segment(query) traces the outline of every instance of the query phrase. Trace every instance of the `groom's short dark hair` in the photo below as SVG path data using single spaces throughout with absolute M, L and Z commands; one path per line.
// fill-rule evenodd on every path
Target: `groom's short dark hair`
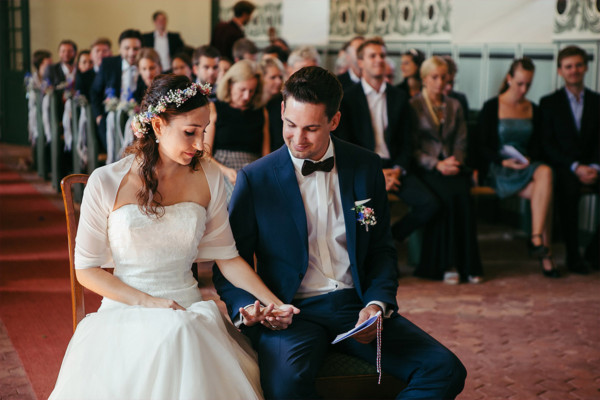
M 325 111 L 329 121 L 338 112 L 343 94 L 342 86 L 337 77 L 327 70 L 317 66 L 312 66 L 303 68 L 294 73 L 285 83 L 282 91 L 283 95 L 284 105 L 287 101 L 288 97 L 292 97 L 300 102 L 312 104 L 324 104 L 326 109 Z

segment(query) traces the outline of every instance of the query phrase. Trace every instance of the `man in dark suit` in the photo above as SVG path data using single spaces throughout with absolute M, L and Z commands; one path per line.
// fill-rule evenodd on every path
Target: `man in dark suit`
M 48 67 L 45 73 L 44 78 L 48 83 L 54 87 L 67 84 L 67 86 L 74 84 L 76 69 L 74 63 L 77 52 L 77 45 L 71 40 L 64 40 L 60 42 L 58 49 L 59 62 Z
M 137 30 L 128 29 L 122 32 L 119 38 L 119 56 L 110 57 L 104 58 L 100 69 L 94 79 L 90 95 L 92 111 L 98 125 L 98 134 L 100 142 L 106 150 L 106 127 L 105 120 L 106 114 L 104 104 L 105 99 L 112 97 L 116 97 L 122 101 L 127 101 L 132 97 L 139 85 L 143 83 L 139 76 L 139 72 L 136 65 L 137 54 L 141 48 L 141 33 Z
M 411 211 L 391 228 L 395 240 L 402 241 L 415 230 L 424 225 L 437 213 L 440 207 L 438 200 L 422 182 L 414 175 L 409 173 L 412 155 L 409 106 L 407 93 L 385 82 L 386 64 L 386 48 L 384 42 L 378 39 L 372 39 L 363 42 L 358 48 L 357 55 L 362 77 L 359 83 L 345 90 L 342 106 L 342 120 L 335 134 L 347 141 L 375 152 L 381 157 L 387 190 L 399 197 L 411 207 Z
M 80 94 L 85 96 L 89 101 L 91 88 L 96 74 L 99 70 L 104 58 L 111 56 L 111 43 L 109 39 L 105 38 L 99 38 L 91 45 L 90 54 L 93 64 L 93 68 L 85 72 L 77 71 L 75 78 L 75 88 Z
M 223 22 L 219 22 L 212 33 L 210 45 L 218 49 L 221 55 L 234 60 L 233 52 L 232 51 L 234 42 L 246 36 L 242 28 L 248 23 L 255 8 L 254 4 L 248 1 L 238 1 L 233 7 L 234 16 L 231 21 Z
M 221 55 L 217 49 L 209 45 L 203 45 L 195 50 L 193 54 L 193 73 L 195 74 L 197 83 L 203 84 L 207 83 L 211 85 L 211 93 L 209 94 L 209 98 L 212 102 L 216 101 L 216 85 L 219 73 L 219 63 Z
M 263 325 L 248 327 L 241 325 L 242 331 L 249 336 L 258 352 L 262 388 L 267 399 L 318 398 L 315 388 L 315 379 L 333 338 L 380 312 L 384 316 L 382 333 L 383 351 L 381 362 L 383 371 L 406 381 L 409 385 L 398 398 L 454 398 L 463 388 L 466 371 L 456 356 L 412 323 L 396 313 L 397 259 L 389 228 L 389 209 L 379 156 L 329 135 L 339 125 L 342 88 L 335 76 L 320 67 L 305 67 L 293 74 L 284 86 L 282 109 L 285 146 L 239 171 L 230 206 L 230 223 L 240 254 L 252 265 L 256 254 L 258 274 L 278 298 L 293 304 L 301 310 L 290 323 L 273 318 Z M 377 355 L 375 324 L 358 334 L 335 345 L 336 351 L 347 353 L 375 364 Z M 254 296 L 229 284 L 215 267 L 214 280 L 218 292 L 227 305 L 232 321 L 239 321 L 239 308 L 254 304 Z M 359 204 L 369 208 L 376 214 L 376 222 L 361 214 Z
M 584 87 L 584 77 L 587 70 L 587 55 L 583 49 L 575 46 L 568 46 L 559 52 L 557 64 L 559 74 L 565 82 L 564 87 L 541 99 L 540 105 L 543 118 L 543 147 L 547 161 L 553 166 L 555 175 L 555 196 L 557 200 L 557 209 L 564 232 L 567 255 L 566 263 L 569 270 L 576 273 L 586 274 L 590 270 L 580 253 L 578 237 L 578 218 L 579 200 L 583 188 L 587 188 L 595 193 L 599 191 L 598 180 L 600 165 L 600 95 Z M 585 257 L 597 270 L 598 266 L 598 228 L 595 236 L 586 251 Z
M 153 48 L 159 54 L 161 61 L 162 71 L 166 71 L 171 70 L 171 61 L 175 55 L 182 51 L 184 46 L 184 42 L 181 38 L 179 33 L 175 32 L 167 32 L 167 16 L 165 12 L 161 11 L 156 11 L 152 16 L 155 29 L 154 31 L 143 34 L 142 39 L 142 46 Z
M 347 71 L 337 76 L 344 90 L 345 91 L 352 86 L 360 81 L 361 75 L 361 70 L 358 64 L 357 51 L 359 47 L 365 40 L 364 36 L 355 36 L 349 41 L 345 51 L 346 56 L 346 60 L 348 67 Z

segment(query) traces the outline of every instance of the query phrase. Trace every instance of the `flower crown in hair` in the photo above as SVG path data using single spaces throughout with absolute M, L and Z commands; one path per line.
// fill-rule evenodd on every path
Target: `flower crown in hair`
M 208 83 L 192 83 L 187 89 L 171 89 L 166 95 L 159 99 L 158 103 L 155 105 L 149 105 L 146 111 L 137 114 L 133 117 L 132 126 L 133 132 L 137 138 L 139 138 L 148 133 L 148 127 L 153 118 L 166 111 L 167 105 L 171 103 L 175 103 L 177 108 L 179 107 L 188 100 L 196 95 L 198 91 L 205 96 L 208 96 L 211 92 L 211 85 Z

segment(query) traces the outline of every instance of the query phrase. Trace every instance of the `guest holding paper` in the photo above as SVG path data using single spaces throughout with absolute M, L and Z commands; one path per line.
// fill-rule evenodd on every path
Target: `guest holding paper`
M 551 168 L 540 162 L 541 150 L 541 114 L 538 107 L 525 97 L 533 79 L 535 67 L 529 57 L 513 61 L 506 76 L 498 96 L 487 101 L 481 111 L 479 121 L 480 156 L 482 160 L 482 174 L 487 178 L 499 197 L 504 198 L 516 194 L 531 201 L 532 233 L 528 245 L 530 254 L 539 258 L 544 276 L 557 279 L 560 275 L 554 264 L 550 250 L 551 238 L 551 212 L 553 177 Z
M 472 200 L 470 195 L 471 177 L 469 169 L 465 167 L 467 128 L 461 105 L 458 101 L 443 94 L 447 79 L 447 64 L 441 57 L 435 56 L 423 62 L 420 73 L 423 84 L 423 91 L 415 95 L 410 101 L 414 118 L 412 125 L 413 132 L 414 154 L 418 168 L 416 172 L 422 180 L 441 202 L 442 212 L 438 218 L 434 218 L 426 225 L 420 263 L 415 271 L 415 275 L 432 279 L 443 279 L 446 284 L 457 284 L 461 282 L 480 283 L 483 275 L 476 232 L 475 217 L 472 210 Z
M 588 56 L 584 50 L 576 46 L 567 46 L 558 53 L 558 74 L 563 78 L 565 86 L 542 98 L 540 104 L 543 114 L 543 141 L 545 157 L 553 168 L 556 180 L 556 188 L 557 210 L 564 233 L 566 248 L 566 263 L 569 271 L 581 274 L 589 273 L 589 266 L 598 270 L 598 230 L 597 225 L 595 236 L 590 242 L 583 257 L 580 253 L 578 233 L 579 209 L 579 200 L 584 188 L 594 193 L 599 193 L 600 147 L 600 94 L 584 87 L 584 79 L 587 68 Z

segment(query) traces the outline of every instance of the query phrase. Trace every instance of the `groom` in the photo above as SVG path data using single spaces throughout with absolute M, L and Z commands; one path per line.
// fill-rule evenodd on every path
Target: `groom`
M 315 388 L 315 378 L 334 337 L 381 311 L 384 316 L 382 335 L 382 369 L 409 384 L 397 398 L 449 399 L 455 397 L 463 389 L 466 370 L 455 355 L 423 331 L 397 313 L 396 294 L 397 287 L 396 254 L 390 230 L 390 217 L 380 160 L 377 155 L 331 136 L 340 121 L 341 85 L 334 75 L 319 67 L 306 67 L 293 74 L 284 85 L 282 109 L 284 147 L 242 169 L 239 173 L 230 204 L 230 222 L 240 254 L 251 264 L 256 254 L 258 273 L 269 288 L 285 303 L 292 303 L 302 311 L 290 321 L 274 319 L 261 325 L 240 328 L 251 340 L 258 353 L 262 385 L 266 399 L 318 398 Z M 240 321 L 239 309 L 253 304 L 256 298 L 232 285 L 214 268 L 214 280 L 218 293 L 226 304 L 233 322 Z M 375 364 L 376 358 L 375 324 L 368 329 L 335 345 L 335 350 L 361 358 Z M 375 210 L 376 223 L 368 226 L 358 220 L 354 202 L 368 200 L 364 205 Z

